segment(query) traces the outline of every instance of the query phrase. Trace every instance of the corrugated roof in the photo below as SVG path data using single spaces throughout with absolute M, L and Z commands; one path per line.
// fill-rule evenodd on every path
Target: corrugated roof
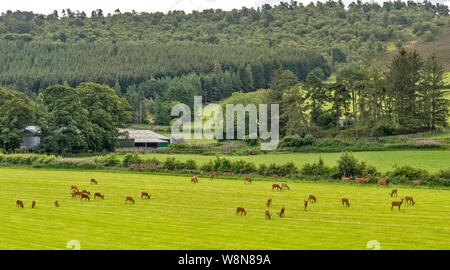
M 168 142 L 169 138 L 162 135 L 149 130 L 145 130 L 125 129 L 119 129 L 119 132 L 126 132 L 128 133 L 128 137 L 124 136 L 120 136 L 119 139 L 123 139 L 127 138 L 134 139 L 135 142 L 140 143 L 150 142 L 155 143 L 161 143 Z

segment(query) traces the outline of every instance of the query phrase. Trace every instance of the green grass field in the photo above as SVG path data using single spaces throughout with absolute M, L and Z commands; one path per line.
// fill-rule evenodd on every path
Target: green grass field
M 432 173 L 440 170 L 449 168 L 450 160 L 450 151 L 428 151 L 422 150 L 420 151 L 384 151 L 362 152 L 354 152 L 353 154 L 357 159 L 366 161 L 370 165 L 374 165 L 379 170 L 383 172 L 391 170 L 396 163 L 398 166 L 407 165 L 411 165 L 412 167 L 425 169 Z M 274 154 L 247 156 L 221 156 L 234 161 L 242 159 L 253 162 L 258 165 L 263 163 L 267 165 L 271 163 L 282 164 L 289 162 L 294 162 L 297 166 L 301 166 L 307 163 L 316 162 L 321 157 L 327 165 L 334 165 L 343 153 L 278 153 Z M 182 161 L 193 159 L 199 164 L 207 163 L 209 160 L 217 158 L 215 156 L 211 156 L 188 154 L 145 154 L 145 158 L 155 157 L 162 161 L 166 160 L 167 157 L 174 157 Z
M 198 184 L 191 184 L 188 177 L 165 176 L 120 172 L 100 172 L 36 169 L 13 169 L 1 168 L 0 173 L 0 214 L 0 249 L 66 249 L 67 241 L 78 240 L 82 249 L 366 249 L 366 243 L 371 240 L 379 241 L 382 249 L 450 249 L 450 190 L 399 187 L 399 196 L 412 195 L 416 202 L 415 206 L 402 206 L 401 210 L 390 210 L 391 197 L 387 194 L 390 188 L 371 186 L 358 186 L 351 184 L 289 183 L 291 190 L 283 192 L 271 191 L 271 181 L 255 181 L 250 185 L 237 180 L 217 179 L 213 181 L 201 177 Z M 71 197 L 69 188 L 73 183 L 82 189 L 105 193 L 105 200 L 82 202 Z M 272 220 L 264 220 L 265 202 L 269 197 L 273 198 Z M 310 194 L 316 194 L 318 202 L 311 205 L 307 213 L 303 209 L 303 199 Z M 245 207 L 248 212 L 246 216 L 235 216 L 235 209 L 239 206 Z M 148 191 L 152 196 L 151 201 L 137 198 L 141 191 Z M 346 208 L 339 204 L 342 196 L 351 200 L 351 208 Z M 282 206 L 286 206 L 286 218 L 281 218 L 274 215 Z M 125 205 L 124 198 L 128 195 L 135 196 L 136 204 Z M 21 210 L 15 206 L 16 199 L 24 200 L 25 208 Z M 89 185 L 90 177 L 95 177 L 100 185 Z M 33 199 L 38 201 L 35 210 L 30 205 Z M 53 203 L 57 198 L 61 206 L 57 209 Z

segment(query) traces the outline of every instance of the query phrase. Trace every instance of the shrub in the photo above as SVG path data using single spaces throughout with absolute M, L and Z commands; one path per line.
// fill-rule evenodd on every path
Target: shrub
M 404 179 L 408 181 L 419 180 L 421 180 L 426 181 L 430 179 L 430 175 L 427 171 L 422 169 L 414 168 L 408 165 L 404 165 L 406 166 L 398 167 L 394 167 L 394 170 L 390 173 L 390 177 L 394 178 L 395 179 Z
M 193 170 L 197 169 L 197 165 L 195 161 L 191 159 L 187 160 L 186 160 L 185 164 L 185 168 L 188 169 Z
M 115 154 L 113 153 L 98 158 L 98 163 L 106 167 L 113 167 L 120 166 L 121 162 L 120 158 Z
M 240 160 L 231 163 L 231 170 L 233 173 L 240 174 L 247 173 L 251 173 L 256 171 L 256 167 L 254 163 L 250 162 L 246 162 L 245 160 Z
M 129 153 L 125 155 L 122 162 L 122 165 L 127 168 L 132 164 L 141 163 L 142 161 L 139 155 L 135 153 Z
M 327 167 L 324 163 L 323 159 L 319 157 L 319 161 L 315 163 L 308 163 L 304 165 L 301 169 L 300 173 L 305 176 L 316 176 L 314 177 L 321 176 L 329 176 L 331 171 L 331 168 Z
M 202 170 L 208 172 L 212 172 L 214 169 L 214 165 L 213 161 L 210 160 L 208 163 L 204 164 L 199 168 Z
M 297 167 L 295 166 L 293 162 L 289 162 L 285 164 L 284 164 L 279 167 L 279 174 L 283 176 L 289 175 L 293 175 L 297 173 L 298 171 Z
M 312 145 L 314 141 L 314 139 L 312 135 L 309 135 L 309 134 L 302 138 L 302 137 L 296 134 L 297 135 L 291 135 L 285 136 L 282 140 L 280 144 L 281 147 L 299 147 L 303 146 Z
M 257 169 L 258 174 L 262 175 L 266 175 L 267 167 L 265 164 L 260 164 L 258 170 Z
M 349 175 L 358 176 L 362 174 L 358 165 L 358 160 L 351 154 L 347 152 L 345 152 L 339 159 L 337 162 L 338 164 L 337 166 L 338 170 L 339 178 L 343 176 L 351 176 Z
M 185 168 L 185 164 L 183 162 L 179 161 L 174 158 L 167 158 L 163 165 L 164 165 L 164 168 L 166 168 L 170 170 L 176 170 L 183 169 Z

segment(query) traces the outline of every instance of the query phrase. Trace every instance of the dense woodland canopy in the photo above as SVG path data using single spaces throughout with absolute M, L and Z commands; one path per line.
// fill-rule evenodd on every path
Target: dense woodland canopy
M 1 13 L 0 21 L 0 110 L 7 112 L 0 119 L 2 130 L 0 141 L 3 148 L 14 149 L 20 140 L 20 130 L 28 123 L 43 125 L 41 150 L 47 152 L 69 152 L 113 150 L 116 144 L 116 128 L 127 122 L 167 125 L 171 122 L 170 109 L 175 103 L 182 102 L 192 106 L 194 95 L 202 95 L 204 102 L 219 101 L 238 92 L 246 93 L 260 89 L 269 89 L 254 102 L 282 102 L 280 123 L 282 135 L 301 134 L 312 134 L 319 137 L 327 130 L 334 129 L 339 133 L 339 119 L 346 118 L 346 128 L 357 138 L 362 135 L 385 135 L 439 128 L 447 125 L 448 102 L 445 98 L 444 69 L 436 57 L 424 57 L 413 51 L 400 50 L 406 42 L 418 40 L 432 41 L 440 27 L 450 27 L 448 6 L 438 4 L 394 1 L 381 4 L 354 2 L 347 7 L 340 2 L 319 2 L 306 5 L 292 1 L 274 6 L 264 5 L 256 9 L 243 8 L 230 11 L 214 10 L 195 11 L 189 14 L 179 11 L 164 13 L 121 13 L 119 9 L 113 14 L 105 14 L 99 9 L 88 16 L 83 12 L 67 9 L 47 15 L 18 11 Z M 400 51 L 386 70 L 373 66 L 373 60 L 395 50 Z M 102 94 L 115 106 L 99 109 L 88 101 L 100 99 Z M 58 95 L 67 94 L 67 101 L 58 101 Z M 248 99 L 248 96 L 235 94 L 234 99 Z M 103 113 L 96 118 L 91 114 L 98 109 Z M 111 119 L 111 125 L 102 124 L 102 119 Z M 326 82 L 332 74 L 336 81 Z M 23 115 L 19 115 L 16 110 L 23 110 Z M 62 113 L 69 118 L 57 117 Z

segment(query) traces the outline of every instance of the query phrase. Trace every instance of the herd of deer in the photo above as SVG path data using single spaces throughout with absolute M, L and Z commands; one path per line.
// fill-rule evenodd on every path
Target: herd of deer
M 78 187 L 72 184 L 71 189 L 73 198 L 80 197 L 80 200 L 90 200 L 90 192 L 86 190 L 79 191 Z M 412 196 L 406 196 L 399 201 L 393 201 L 391 204 L 391 211 L 394 207 L 398 207 L 399 210 L 405 199 L 406 204 L 415 205 L 415 202 Z M 281 191 L 290 189 L 286 182 L 281 184 L 272 184 L 272 190 L 277 190 Z M 310 194 L 308 199 L 304 199 L 304 210 L 307 211 L 308 203 L 317 202 L 317 199 L 314 195 Z M 271 216 L 269 208 L 272 204 L 272 198 L 269 198 L 266 203 L 265 218 L 270 220 Z M 388 176 L 386 176 L 378 180 L 378 185 L 382 185 L 389 186 Z M 368 183 L 370 179 L 370 176 L 363 178 L 355 178 L 356 183 Z M 247 213 L 244 207 L 237 207 L 236 214 L 241 215 L 246 215 Z M 341 198 L 341 203 L 347 207 L 351 207 L 348 198 Z M 217 176 L 221 176 L 220 172 L 216 171 L 209 175 L 212 181 Z M 125 203 L 136 203 L 132 196 L 126 196 Z M 146 192 L 141 192 L 141 198 L 150 199 L 151 196 Z M 104 199 L 104 195 L 97 192 L 93 194 L 95 199 L 99 198 Z M 19 207 L 24 208 L 23 200 L 16 200 L 16 206 Z M 245 176 L 244 180 L 244 184 L 251 184 L 252 182 L 251 178 Z M 397 189 L 394 189 L 388 194 L 392 197 L 397 197 Z M 283 206 L 278 214 L 281 217 L 285 216 L 285 207 Z M 195 175 L 191 177 L 191 183 L 198 183 L 198 179 Z M 343 182 L 352 180 L 353 176 L 347 177 L 343 176 L 342 179 Z M 413 185 L 419 185 L 423 183 L 423 181 L 413 181 Z M 95 179 L 91 179 L 89 183 L 98 185 L 98 183 Z M 37 201 L 32 199 L 32 208 L 35 208 Z M 59 203 L 57 199 L 54 201 L 55 207 L 59 207 Z M 275 173 L 274 178 L 277 180 L 281 177 Z M 233 174 L 226 172 L 224 174 L 228 176 Z M 202 170 L 199 175 L 205 175 Z M 194 171 L 190 171 L 191 175 Z

